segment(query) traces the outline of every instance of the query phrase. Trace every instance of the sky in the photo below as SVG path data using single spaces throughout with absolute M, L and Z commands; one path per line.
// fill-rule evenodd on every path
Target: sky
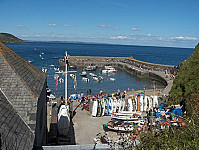
M 135 45 L 155 46 L 178 47 L 186 47 L 193 48 L 199 43 L 199 20 L 198 22 L 199 14 L 199 0 L 5 0 L 0 0 L 0 12 L 1 16 L 0 27 L 0 33 L 10 33 L 24 40 L 45 41 L 72 41 L 83 42 L 106 43 L 114 44 Z

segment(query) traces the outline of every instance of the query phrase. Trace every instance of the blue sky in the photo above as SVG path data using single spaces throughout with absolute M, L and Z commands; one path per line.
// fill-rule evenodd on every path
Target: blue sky
M 183 47 L 195 47 L 199 40 L 199 20 L 198 22 L 199 14 L 199 0 L 30 0 L 0 0 L 0 11 L 1 17 L 0 28 L 0 32 L 10 33 L 25 40 L 50 41 L 69 41 L 92 42 L 117 44 L 140 45 L 166 46 Z

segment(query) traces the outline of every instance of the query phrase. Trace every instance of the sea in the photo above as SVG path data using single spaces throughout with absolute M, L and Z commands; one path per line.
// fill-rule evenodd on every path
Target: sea
M 40 69 L 47 66 L 47 85 L 51 90 L 52 94 L 58 97 L 64 95 L 65 87 L 65 83 L 59 83 L 59 81 L 57 86 L 54 77 L 55 73 L 54 66 L 59 66 L 58 59 L 64 57 L 66 50 L 70 56 L 92 56 L 115 57 L 127 57 L 131 56 L 138 60 L 153 63 L 178 66 L 177 65 L 181 62 L 188 58 L 193 52 L 193 48 L 186 48 L 164 47 L 146 46 L 124 45 L 100 44 L 89 43 L 73 42 L 27 42 L 23 44 L 7 44 L 11 49 Z M 68 94 L 80 93 L 82 92 L 86 94 L 90 88 L 93 94 L 98 94 L 101 89 L 105 93 L 115 93 L 118 89 L 122 92 L 125 90 L 139 90 L 153 88 L 163 88 L 163 85 L 160 83 L 151 79 L 144 78 L 140 78 L 131 75 L 119 69 L 116 74 L 113 74 L 109 77 L 105 74 L 101 74 L 101 70 L 98 69 L 92 73 L 103 76 L 104 80 L 100 82 L 93 81 L 89 76 L 90 80 L 91 81 L 87 82 L 82 81 L 80 74 L 84 68 L 77 68 L 77 72 L 75 73 L 77 77 L 77 86 L 75 90 L 74 85 L 74 80 L 68 76 Z M 63 75 L 59 74 L 59 78 L 65 78 Z M 115 78 L 115 81 L 111 81 L 110 77 Z

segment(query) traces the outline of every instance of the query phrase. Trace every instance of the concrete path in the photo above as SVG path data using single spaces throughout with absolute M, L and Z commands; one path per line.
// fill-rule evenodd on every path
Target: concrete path
M 76 143 L 77 145 L 90 144 L 94 144 L 94 143 L 93 139 L 97 136 L 95 135 L 99 133 L 104 133 L 103 127 L 103 123 L 104 124 L 111 120 L 109 119 L 111 118 L 110 116 L 98 117 L 93 117 L 89 115 L 88 111 L 84 110 L 81 109 L 83 108 L 78 108 L 76 111 L 76 113 L 73 118 L 72 121 L 73 121 L 73 125 L 75 133 L 75 137 Z M 79 103 L 78 102 L 74 102 L 73 107 L 74 105 L 74 109 Z

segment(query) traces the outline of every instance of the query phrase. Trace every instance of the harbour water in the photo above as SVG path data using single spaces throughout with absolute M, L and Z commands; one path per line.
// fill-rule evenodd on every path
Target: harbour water
M 24 44 L 7 44 L 10 48 L 14 50 L 20 55 L 29 61 L 40 69 L 43 67 L 47 67 L 47 79 L 48 85 L 52 92 L 57 97 L 64 93 L 64 83 L 56 85 L 55 83 L 54 76 L 55 73 L 53 65 L 58 66 L 58 60 L 53 57 L 62 58 L 65 54 L 66 50 L 72 56 L 99 56 L 122 57 L 127 57 L 132 56 L 137 59 L 143 61 L 161 64 L 170 65 L 177 65 L 189 57 L 193 53 L 193 49 L 189 48 L 182 48 L 162 47 L 140 46 L 121 45 L 101 44 L 74 43 L 55 42 L 28 42 Z M 82 92 L 86 93 L 87 89 L 91 89 L 94 94 L 98 93 L 101 88 L 105 93 L 110 92 L 115 92 L 119 88 L 121 91 L 131 89 L 137 90 L 145 88 L 153 88 L 155 82 L 149 79 L 142 79 L 132 76 L 125 72 L 120 70 L 115 74 L 110 76 L 116 79 L 113 83 L 107 75 L 100 74 L 101 69 L 97 69 L 94 73 L 98 75 L 102 75 L 105 79 L 101 82 L 96 82 L 91 79 L 88 83 L 83 81 L 79 74 L 82 70 L 82 68 L 78 68 L 76 75 L 77 75 L 77 91 L 74 90 L 74 86 L 73 80 L 68 77 L 68 93 Z M 156 88 L 160 88 L 164 86 L 159 83 L 155 81 Z M 65 76 L 60 75 L 61 79 Z

